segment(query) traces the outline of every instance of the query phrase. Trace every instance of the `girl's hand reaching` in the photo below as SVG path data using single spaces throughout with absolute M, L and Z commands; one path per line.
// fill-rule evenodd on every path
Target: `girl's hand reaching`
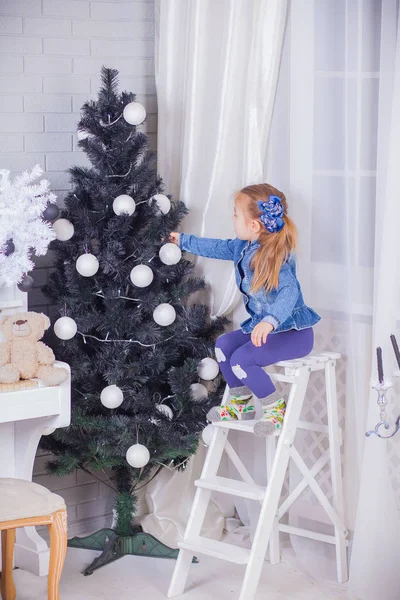
M 179 238 L 180 234 L 177 232 L 171 232 L 169 236 L 169 242 L 178 245 L 179 243 Z
M 264 322 L 259 322 L 253 330 L 251 334 L 251 340 L 254 346 L 259 347 L 266 343 L 268 335 L 274 328 L 270 323 Z

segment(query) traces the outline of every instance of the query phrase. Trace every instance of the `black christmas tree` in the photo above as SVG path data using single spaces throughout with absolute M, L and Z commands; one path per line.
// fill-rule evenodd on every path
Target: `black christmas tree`
M 69 541 L 71 545 L 101 549 L 104 553 L 87 569 L 88 573 L 125 553 L 175 557 L 176 553 L 143 533 L 131 524 L 135 511 L 135 490 L 144 485 L 164 467 L 184 469 L 190 456 L 196 451 L 209 407 L 219 403 L 221 380 L 212 357 L 215 338 L 225 325 L 221 319 L 210 320 L 206 305 L 188 302 L 191 295 L 204 287 L 204 280 L 191 276 L 193 264 L 181 257 L 179 247 L 168 243 L 169 232 L 177 229 L 187 210 L 183 202 L 173 201 L 163 194 L 162 181 L 156 176 L 155 154 L 149 150 L 147 137 L 136 128 L 145 119 L 145 110 L 132 93 L 118 92 L 118 71 L 102 67 L 102 87 L 96 101 L 85 102 L 78 128 L 79 144 L 90 160 L 92 168 L 74 167 L 70 169 L 73 186 L 65 201 L 66 207 L 55 226 L 59 238 L 52 244 L 58 260 L 45 290 L 57 306 L 60 316 L 53 327 L 58 339 L 57 356 L 72 366 L 72 418 L 70 426 L 42 439 L 42 446 L 55 456 L 48 466 L 50 473 L 65 475 L 80 468 L 94 475 L 100 471 L 105 482 L 116 490 L 114 529 L 103 530 L 86 539 Z M 200 376 L 213 381 L 209 392 L 200 382 Z

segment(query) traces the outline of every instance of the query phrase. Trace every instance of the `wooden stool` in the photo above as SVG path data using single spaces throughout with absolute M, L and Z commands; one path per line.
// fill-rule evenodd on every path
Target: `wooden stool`
M 66 554 L 67 542 L 67 515 L 64 499 L 39 485 L 25 480 L 8 478 L 0 478 L 0 523 L 2 554 L 1 592 L 2 600 L 16 600 L 16 591 L 12 575 L 15 538 L 17 528 L 32 526 L 48 525 L 50 537 L 50 562 L 48 580 L 48 600 L 59 600 L 59 584 Z

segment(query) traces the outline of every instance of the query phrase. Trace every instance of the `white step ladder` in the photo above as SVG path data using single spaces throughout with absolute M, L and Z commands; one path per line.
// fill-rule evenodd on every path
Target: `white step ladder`
M 280 434 L 275 434 L 266 438 L 268 484 L 266 488 L 255 483 L 227 438 L 230 429 L 253 433 L 254 421 L 229 421 L 214 423 L 214 431 L 200 479 L 195 482 L 197 489 L 183 541 L 179 543 L 180 550 L 168 593 L 168 599 L 183 594 L 193 555 L 202 554 L 240 564 L 248 564 L 238 600 L 253 600 L 258 584 L 267 550 L 269 544 L 271 564 L 277 564 L 280 560 L 279 532 L 282 531 L 333 544 L 336 548 L 338 582 L 342 583 L 348 580 L 347 553 L 347 532 L 343 520 L 343 499 L 340 450 L 342 442 L 342 433 L 339 427 L 336 381 L 336 362 L 341 355 L 331 352 L 296 360 L 280 362 L 273 366 L 283 369 L 268 373 L 273 380 L 291 384 L 284 424 Z M 200 536 L 207 508 L 213 491 L 221 492 L 259 501 L 262 506 L 251 550 Z M 282 524 L 280 520 L 309 485 L 334 526 L 334 535 L 327 535 Z M 325 377 L 328 426 L 299 420 L 310 375 L 314 371 L 324 371 Z M 293 443 L 297 429 L 321 432 L 329 436 L 329 448 L 309 470 Z M 283 503 L 279 505 L 287 468 L 291 458 L 304 477 Z M 314 477 L 330 461 L 333 502 L 332 506 Z M 224 450 L 242 477 L 242 481 L 219 477 L 217 473 Z M 223 404 L 227 402 L 229 392 L 226 388 Z

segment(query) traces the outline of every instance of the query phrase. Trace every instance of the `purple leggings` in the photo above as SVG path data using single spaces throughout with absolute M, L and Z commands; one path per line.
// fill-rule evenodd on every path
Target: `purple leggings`
M 266 343 L 259 347 L 252 345 L 250 334 L 246 334 L 239 330 L 227 333 L 218 338 L 216 344 L 216 354 L 221 370 L 228 385 L 231 389 L 246 386 L 260 399 L 267 397 L 275 391 L 275 387 L 271 379 L 265 371 L 261 368 L 283 360 L 289 360 L 304 357 L 312 351 L 314 340 L 314 335 L 312 327 L 300 331 L 292 330 L 275 334 L 269 334 Z

